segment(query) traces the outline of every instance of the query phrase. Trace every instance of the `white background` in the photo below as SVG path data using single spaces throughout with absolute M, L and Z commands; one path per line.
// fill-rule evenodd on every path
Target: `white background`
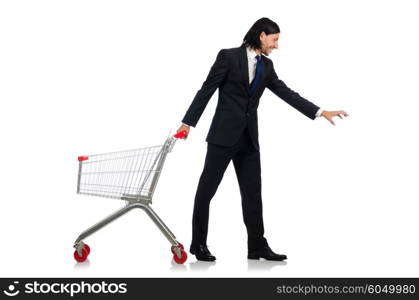
M 2 1 L 0 5 L 0 129 L 1 135 L 0 276 L 130 276 L 134 277 L 187 276 L 291 277 L 308 276 L 419 276 L 418 208 L 418 154 L 417 131 L 419 50 L 417 9 L 415 1 L 153 1 L 102 1 Z M 192 255 L 184 265 L 172 264 L 169 244 L 143 211 L 133 211 L 86 240 L 93 250 L 86 263 L 76 264 L 72 256 L 74 241 L 83 230 L 122 206 L 122 201 L 76 195 L 77 156 L 159 144 L 179 126 L 185 112 L 206 76 L 220 49 L 240 46 L 244 34 L 256 20 L 265 16 L 277 21 L 281 29 L 279 49 L 270 55 L 281 79 L 301 95 L 327 110 L 345 109 L 351 116 L 332 126 L 323 118 L 312 121 L 266 90 L 260 102 L 259 120 L 266 236 L 273 250 L 289 256 L 287 263 L 247 261 L 246 232 L 242 219 L 239 191 L 233 168 L 229 167 L 211 206 L 208 246 L 217 257 L 216 263 L 197 262 Z M 205 139 L 217 100 L 216 92 L 188 140 L 178 142 L 168 158 L 155 194 L 153 207 L 185 246 L 189 248 L 194 194 L 203 165 L 206 148 Z

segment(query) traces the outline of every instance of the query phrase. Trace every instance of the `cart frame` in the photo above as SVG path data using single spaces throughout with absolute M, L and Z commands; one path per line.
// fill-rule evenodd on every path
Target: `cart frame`
M 174 261 L 178 263 L 183 263 L 187 260 L 187 255 L 182 244 L 178 242 L 174 234 L 151 207 L 152 198 L 168 153 L 171 152 L 177 139 L 186 137 L 186 131 L 182 131 L 173 136 L 168 137 L 163 145 L 145 148 L 87 156 L 78 156 L 79 165 L 77 189 L 77 193 L 87 195 L 120 199 L 126 201 L 126 205 L 112 214 L 98 222 L 81 233 L 74 243 L 74 258 L 79 262 L 85 261 L 90 252 L 90 247 L 82 241 L 112 222 L 121 217 L 134 208 L 143 209 L 170 243 Z M 131 169 L 126 168 L 129 164 L 128 159 L 135 168 Z M 89 161 L 89 158 L 99 157 L 100 159 Z M 106 168 L 101 167 L 99 164 L 107 164 Z M 148 160 L 144 164 L 139 159 Z M 133 159 L 137 159 L 138 163 L 133 163 Z M 114 169 L 119 167 L 124 171 Z M 92 172 L 93 165 L 96 169 Z M 126 186 L 121 185 L 122 181 Z M 137 176 L 135 180 L 132 177 Z M 87 166 L 90 162 L 91 166 Z

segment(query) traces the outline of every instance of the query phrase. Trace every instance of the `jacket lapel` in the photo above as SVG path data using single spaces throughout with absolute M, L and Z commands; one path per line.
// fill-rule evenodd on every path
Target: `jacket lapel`
M 248 62 L 246 48 L 243 44 L 240 48 L 239 56 L 240 64 L 240 74 L 244 74 L 242 76 L 242 80 L 249 95 L 250 95 L 249 73 L 248 66 Z

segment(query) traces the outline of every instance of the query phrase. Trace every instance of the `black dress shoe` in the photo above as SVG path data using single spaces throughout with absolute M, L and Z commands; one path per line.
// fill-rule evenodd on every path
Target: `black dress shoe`
M 283 254 L 277 254 L 272 251 L 269 246 L 266 246 L 262 248 L 248 253 L 248 259 L 258 259 L 263 258 L 267 260 L 276 261 L 282 261 L 287 259 L 287 256 Z
M 192 247 L 191 245 L 190 252 L 190 253 L 196 256 L 197 260 L 204 261 L 215 261 L 216 259 L 216 257 L 212 255 L 206 245 L 199 245 L 196 247 Z

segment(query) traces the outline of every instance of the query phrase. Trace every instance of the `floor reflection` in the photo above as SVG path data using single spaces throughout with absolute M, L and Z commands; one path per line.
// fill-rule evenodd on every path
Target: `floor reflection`
M 171 260 L 171 264 L 170 271 L 179 272 L 187 272 L 188 270 L 194 272 L 206 272 L 212 267 L 216 265 L 216 262 L 195 261 L 191 262 L 187 262 L 183 264 L 178 264 L 173 260 Z M 288 262 L 284 261 L 278 261 L 256 260 L 247 260 L 248 267 L 248 271 L 271 271 L 274 267 L 279 266 L 286 266 Z M 85 262 L 81 263 L 75 263 L 73 268 L 76 270 L 87 269 L 90 267 L 90 261 L 86 260 Z
M 207 271 L 213 266 L 215 266 L 216 262 L 214 261 L 210 262 L 202 261 L 197 261 L 199 260 L 192 262 L 189 263 L 189 269 L 192 271 L 197 271 L 201 272 L 203 271 Z
M 81 263 L 77 263 L 74 265 L 74 269 L 86 269 L 90 267 L 90 262 L 88 258 L 87 260 Z
M 249 258 L 248 263 L 248 271 L 268 271 L 272 270 L 275 266 L 286 266 L 288 262 L 284 261 L 278 261 L 258 260 L 250 260 Z
M 171 266 L 170 271 L 182 272 L 186 272 L 187 270 L 187 266 L 186 268 L 185 264 L 180 264 L 176 263 L 172 258 L 171 262 Z
M 195 261 L 183 264 L 178 264 L 172 260 L 170 270 L 173 271 L 179 271 L 183 272 L 188 270 L 194 272 L 205 272 L 209 270 L 209 268 L 210 268 L 216 264 L 216 262 L 215 262 Z

